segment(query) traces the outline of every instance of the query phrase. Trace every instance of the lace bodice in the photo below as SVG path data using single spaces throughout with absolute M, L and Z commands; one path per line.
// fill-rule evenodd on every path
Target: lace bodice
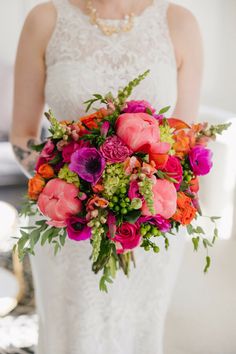
M 110 91 L 116 94 L 119 88 L 124 86 L 127 82 L 146 70 L 150 69 L 151 73 L 133 93 L 133 98 L 149 100 L 155 107 L 160 108 L 169 105 L 174 108 L 176 100 L 176 68 L 175 57 L 167 23 L 166 15 L 168 4 L 167 0 L 156 0 L 140 15 L 134 18 L 134 25 L 131 32 L 115 34 L 109 37 L 104 35 L 101 31 L 89 22 L 89 17 L 78 8 L 67 0 L 53 0 L 57 11 L 57 22 L 46 51 L 46 57 L 47 77 L 45 89 L 45 94 L 48 105 L 52 108 L 59 119 L 73 119 L 84 113 L 84 102 L 94 93 L 106 93 Z M 118 20 L 105 20 L 109 23 Z

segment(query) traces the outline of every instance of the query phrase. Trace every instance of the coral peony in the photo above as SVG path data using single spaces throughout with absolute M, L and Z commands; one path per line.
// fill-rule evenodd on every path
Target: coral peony
M 44 188 L 39 197 L 38 201 L 38 205 L 39 209 L 43 215 L 48 217 L 51 219 L 47 224 L 57 227 L 63 227 L 67 225 L 66 220 L 71 216 L 76 214 L 80 212 L 82 208 L 82 203 L 77 197 L 79 192 L 78 188 L 72 184 L 67 183 L 57 178 L 49 181 Z
M 124 113 L 119 116 L 116 123 L 116 132 L 119 137 L 135 152 L 139 150 L 142 146 L 149 145 L 156 143 L 160 141 L 160 131 L 158 121 L 154 118 L 148 114 L 144 113 Z
M 175 213 L 176 209 L 177 197 L 177 193 L 174 184 L 166 180 L 158 179 L 154 185 L 153 184 L 154 204 L 155 213 L 160 215 L 166 219 L 168 219 Z M 150 216 L 151 214 L 147 205 L 145 201 L 142 208 L 142 214 L 145 216 Z

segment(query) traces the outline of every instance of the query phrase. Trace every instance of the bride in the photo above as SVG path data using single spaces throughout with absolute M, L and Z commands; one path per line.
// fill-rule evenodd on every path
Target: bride
M 161 108 L 168 105 L 172 106 L 171 115 L 191 121 L 197 117 L 202 73 L 202 45 L 198 26 L 195 19 L 186 9 L 163 0 L 54 0 L 35 7 L 26 19 L 19 43 L 15 72 L 15 96 L 11 140 L 15 154 L 28 176 L 32 173 L 36 156 L 30 152 L 30 145 L 39 138 L 40 122 L 45 102 L 51 107 L 58 119 L 75 119 L 84 114 L 84 102 L 94 93 L 116 92 L 130 80 L 149 68 L 152 72 L 133 93 L 132 99 L 147 99 L 154 107 Z M 35 285 L 37 307 L 39 318 L 39 335 L 38 354 L 162 354 L 165 318 L 183 249 L 183 238 L 180 233 L 171 240 L 172 246 L 168 252 L 163 251 L 157 255 L 137 250 L 136 255 L 137 268 L 133 272 L 128 280 L 120 273 L 110 288 L 108 294 L 100 293 L 98 287 L 98 277 L 91 272 L 89 259 L 90 251 L 90 243 L 76 243 L 67 239 L 66 245 L 59 255 L 54 258 L 52 248 L 38 247 L 35 256 L 31 259 Z

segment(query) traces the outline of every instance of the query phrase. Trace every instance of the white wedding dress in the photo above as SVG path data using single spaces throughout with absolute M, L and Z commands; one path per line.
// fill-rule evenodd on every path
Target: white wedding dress
M 35 256 L 31 258 L 35 285 L 37 306 L 39 317 L 39 337 L 38 354 L 163 354 L 163 338 L 165 317 L 184 246 L 184 236 L 180 235 L 170 237 L 171 248 L 166 252 L 163 245 L 159 255 L 139 249 L 135 251 L 137 267 L 133 269 L 128 280 L 120 271 L 114 283 L 109 288 L 109 294 L 99 292 L 98 284 L 101 274 L 97 275 L 92 274 L 89 258 L 91 250 L 89 241 L 77 243 L 68 239 L 62 251 L 55 258 L 51 246 L 37 247 Z M 147 99 L 158 109 L 168 105 L 174 108 L 177 94 L 177 78 L 175 56 L 169 34 L 166 15 L 168 4 L 166 0 L 157 0 L 139 16 L 135 17 L 133 29 L 127 33 L 122 33 L 108 37 L 90 23 L 87 16 L 67 0 L 54 0 L 53 2 L 57 10 L 57 23 L 47 48 L 46 56 L 47 74 L 45 93 L 47 103 L 55 113 L 58 119 L 75 119 L 84 114 L 83 102 L 90 98 L 92 93 L 104 93 L 111 91 L 115 94 L 119 87 L 123 87 L 129 80 L 150 68 L 151 73 L 133 92 L 132 99 Z M 109 24 L 117 20 L 107 20 Z M 30 223 L 35 223 L 33 217 Z

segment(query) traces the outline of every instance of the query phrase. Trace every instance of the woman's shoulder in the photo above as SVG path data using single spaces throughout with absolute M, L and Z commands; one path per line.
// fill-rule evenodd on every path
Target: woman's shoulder
M 197 46 L 201 44 L 202 39 L 201 38 L 201 33 L 199 25 L 197 20 L 193 13 L 188 9 L 182 6 L 172 3 L 170 3 L 167 14 L 167 16 L 170 32 L 177 56 L 177 60 L 179 62 L 178 57 L 182 57 L 183 53 L 187 54 L 192 48 L 194 44 Z
M 39 4 L 32 8 L 26 18 L 23 29 L 23 32 L 27 32 L 29 34 L 34 38 L 39 41 L 39 43 L 45 48 L 52 34 L 56 24 L 57 15 L 56 10 L 52 2 L 53 1 L 49 1 L 41 4 Z

